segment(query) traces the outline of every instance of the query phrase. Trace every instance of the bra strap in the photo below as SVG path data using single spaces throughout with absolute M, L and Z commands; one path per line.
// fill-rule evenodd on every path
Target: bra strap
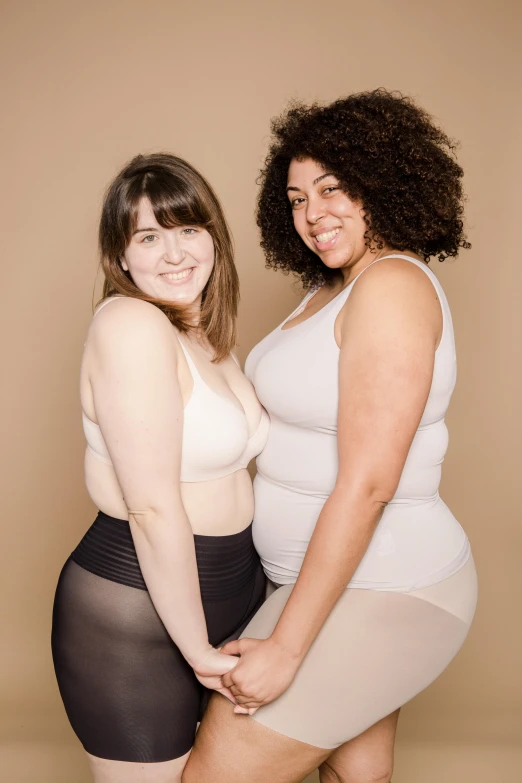
M 176 336 L 186 359 L 191 373 L 194 381 L 198 380 L 202 380 L 201 376 L 188 350 L 184 345 L 177 331 L 175 331 Z
M 125 298 L 121 296 L 113 296 L 108 298 L 107 298 L 100 303 L 95 311 L 93 315 L 94 319 L 102 309 L 108 304 L 120 298 Z

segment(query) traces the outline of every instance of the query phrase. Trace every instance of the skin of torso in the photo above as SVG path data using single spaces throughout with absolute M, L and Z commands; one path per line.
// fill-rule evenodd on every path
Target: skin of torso
M 251 479 L 246 469 L 241 469 L 224 477 L 208 481 L 196 482 L 180 482 L 182 500 L 194 534 L 214 536 L 234 534 L 248 527 L 253 517 L 254 503 Z M 251 436 L 255 431 L 261 418 L 261 408 L 251 384 L 231 356 L 218 363 L 211 363 L 211 352 L 186 335 L 180 337 L 188 349 L 205 383 L 213 390 L 245 411 Z M 128 519 L 128 512 L 114 468 L 98 459 L 87 448 L 85 456 L 85 480 L 88 493 L 96 507 L 106 514 L 119 519 Z M 97 423 L 92 387 L 95 370 L 91 347 L 87 338 L 82 361 L 80 389 L 82 409 L 89 419 Z M 193 381 L 186 359 L 175 335 L 173 326 L 172 350 L 176 352 L 178 375 L 184 406 L 188 404 L 192 391 Z

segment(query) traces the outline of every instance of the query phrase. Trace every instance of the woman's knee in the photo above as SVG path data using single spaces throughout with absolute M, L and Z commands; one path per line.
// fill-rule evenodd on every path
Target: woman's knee
M 328 760 L 323 763 L 319 768 L 320 783 L 390 783 L 392 777 L 393 767 L 393 760 L 379 760 L 367 758 L 365 759 L 351 759 L 349 763 L 340 766 Z

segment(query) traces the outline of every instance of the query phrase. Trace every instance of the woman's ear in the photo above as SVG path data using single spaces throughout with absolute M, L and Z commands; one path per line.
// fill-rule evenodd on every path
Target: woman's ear
M 120 264 L 123 270 L 123 271 L 127 272 L 129 271 L 128 266 L 124 258 L 123 258 L 121 259 L 120 260 Z

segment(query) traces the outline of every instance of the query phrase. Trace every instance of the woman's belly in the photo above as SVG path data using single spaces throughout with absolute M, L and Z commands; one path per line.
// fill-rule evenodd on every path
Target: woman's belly
M 424 500 L 409 500 L 392 501 L 386 508 L 363 558 L 348 587 L 383 590 L 408 591 L 434 584 L 456 573 L 469 557 L 469 544 L 463 529 L 438 495 Z M 255 480 L 254 543 L 269 579 L 278 584 L 292 584 L 296 581 L 311 537 L 326 497 L 312 494 L 305 494 L 275 483 L 258 473 Z
M 254 507 L 252 483 L 247 470 L 240 470 L 225 477 L 205 482 L 185 482 L 181 484 L 182 501 L 194 534 L 219 536 L 234 534 L 246 528 L 252 522 Z M 107 515 L 120 519 L 128 519 L 128 511 L 113 467 L 97 459 L 87 450 L 85 460 L 85 480 L 88 493 L 96 507 Z

